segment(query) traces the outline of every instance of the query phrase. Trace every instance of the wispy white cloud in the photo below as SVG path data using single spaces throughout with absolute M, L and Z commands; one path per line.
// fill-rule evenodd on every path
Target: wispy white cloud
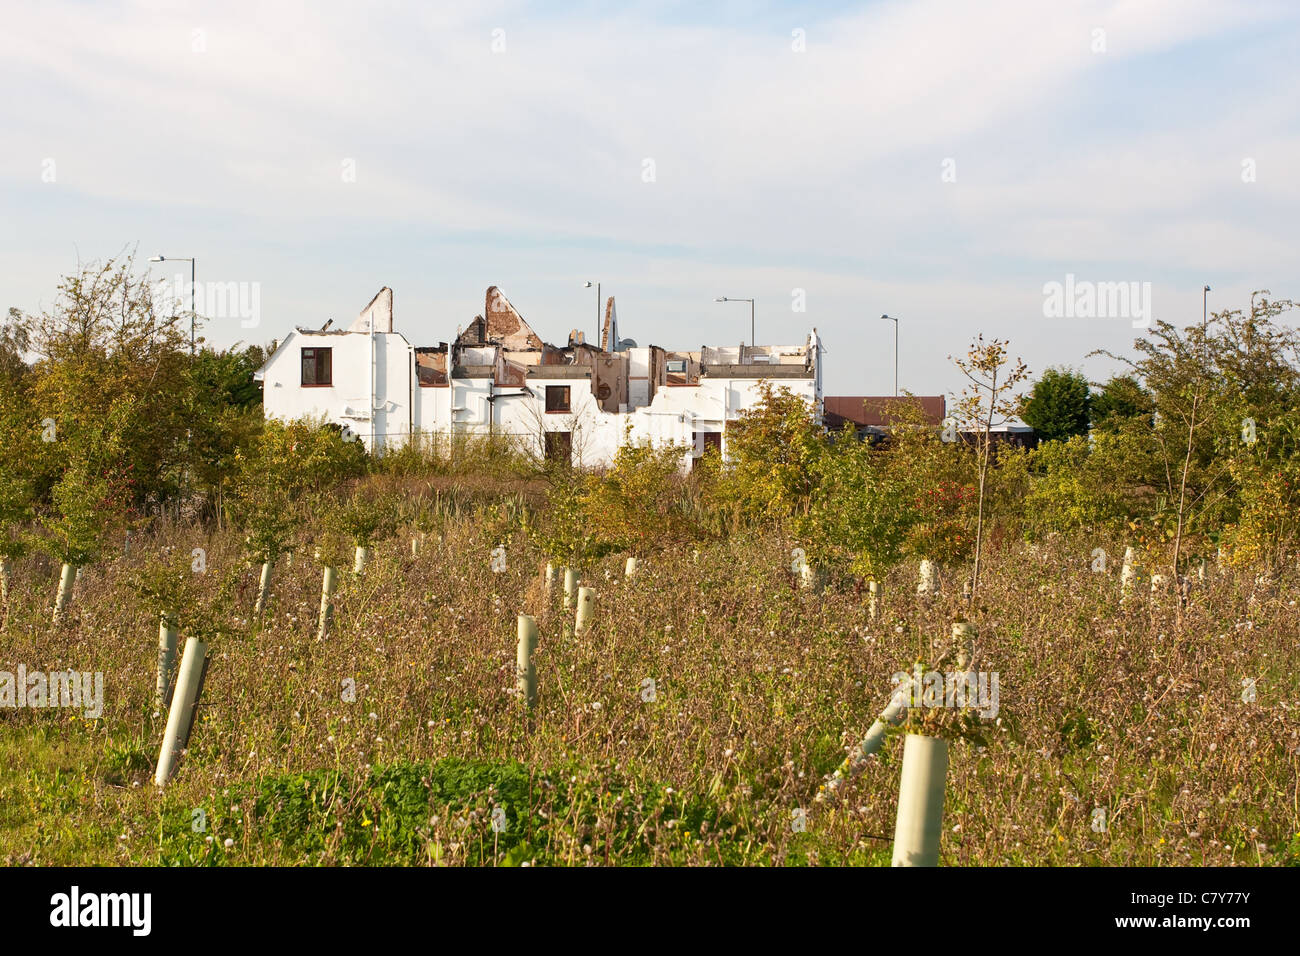
M 946 358 L 973 329 L 1000 327 L 1026 343 L 1035 366 L 1074 359 L 1079 341 L 1043 326 L 1040 285 L 1066 268 L 1111 270 L 1097 279 L 1149 279 L 1174 291 L 1188 273 L 1227 274 L 1244 289 L 1263 275 L 1294 281 L 1297 244 L 1285 225 L 1299 198 L 1294 65 L 1249 57 L 1239 38 L 1295 38 L 1297 18 L 1284 3 L 925 1 L 879 3 L 836 14 L 768 7 L 759 26 L 734 13 L 686 21 L 681 8 L 644 6 L 621 12 L 494 3 L 450 11 L 392 4 L 360 11 L 344 4 L 86 5 L 60 2 L 16 6 L 0 39 L 0 82 L 23 93 L 0 106 L 7 141 L 0 162 L 5 211 L 24 239 L 4 246 L 3 284 L 19 306 L 47 297 L 74 241 L 85 255 L 111 253 L 128 240 L 203 252 L 206 267 L 267 282 L 267 334 L 353 308 L 385 281 L 420 314 L 419 325 L 445 337 L 478 308 L 484 280 L 502 283 L 524 311 L 550 314 L 563 332 L 588 310 L 573 273 L 595 273 L 665 345 L 721 323 L 713 294 L 763 295 L 786 329 L 817 323 L 832 348 L 833 390 L 879 390 L 893 358 L 876 359 L 882 325 L 862 320 L 889 310 L 933 317 L 933 334 L 911 356 L 921 378 L 947 384 Z M 1154 76 L 1201 82 L 1222 77 L 1205 116 L 1143 86 Z M 789 314 L 790 288 L 810 284 L 808 314 Z M 57 184 L 40 182 L 44 159 L 57 161 Z M 1255 159 L 1258 180 L 1243 184 L 1239 164 Z M 941 181 L 944 159 L 954 160 L 957 182 Z M 792 30 L 804 30 L 805 51 L 794 51 Z

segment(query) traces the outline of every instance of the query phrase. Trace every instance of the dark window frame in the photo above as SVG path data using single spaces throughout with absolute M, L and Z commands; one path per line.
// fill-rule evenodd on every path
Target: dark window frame
M 303 347 L 300 352 L 300 363 L 301 387 L 307 388 L 324 387 L 332 387 L 332 347 Z M 311 375 L 312 381 L 308 381 L 309 359 L 311 363 Z M 319 380 L 324 377 L 324 381 Z
M 547 414 L 571 414 L 571 386 L 565 385 L 547 385 L 545 395 L 545 410 Z M 562 396 L 562 407 L 558 407 L 560 402 L 555 403 L 557 407 L 553 407 L 552 396 Z

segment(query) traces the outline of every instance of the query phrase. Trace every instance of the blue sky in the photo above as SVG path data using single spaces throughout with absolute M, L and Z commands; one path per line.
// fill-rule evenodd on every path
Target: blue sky
M 759 341 L 800 342 L 814 325 L 824 339 L 828 394 L 887 393 L 893 389 L 893 328 L 878 315 L 901 317 L 901 387 L 921 393 L 950 392 L 961 384 L 949 361 L 978 333 L 1006 338 L 1035 371 L 1065 363 L 1104 379 L 1111 364 L 1084 356 L 1096 348 L 1125 351 L 1140 333 L 1126 318 L 1045 318 L 1043 284 L 1054 281 L 1150 282 L 1153 316 L 1185 324 L 1199 320 L 1204 283 L 1212 309 L 1247 307 L 1254 288 L 1300 298 L 1300 63 L 1300 4 L 1275 2 L 947 0 L 852 4 L 523 4 L 486 1 L 444 10 L 414 4 L 250 3 L 10 3 L 0 45 L 0 129 L 0 307 L 48 307 L 60 274 L 125 249 L 197 258 L 200 281 L 259 283 L 261 323 L 248 330 L 232 317 L 213 319 L 206 334 L 216 345 L 281 337 L 290 327 L 351 318 L 383 284 L 394 288 L 396 327 L 419 345 L 449 339 L 483 307 L 484 288 L 496 283 L 545 338 L 562 341 L 572 327 L 595 331 L 594 280 L 617 299 L 623 335 L 676 349 L 747 339 L 749 309 L 714 297 L 756 297 Z

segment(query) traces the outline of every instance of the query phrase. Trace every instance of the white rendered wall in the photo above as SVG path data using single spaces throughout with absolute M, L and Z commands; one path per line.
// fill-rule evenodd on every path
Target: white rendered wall
M 380 453 L 403 446 L 411 430 L 427 434 L 513 435 L 538 456 L 544 447 L 539 433 L 547 431 L 571 432 L 574 465 L 591 468 L 609 464 L 625 438 L 625 425 L 630 422 L 632 441 L 684 447 L 683 468 L 689 464 L 694 432 L 719 432 L 759 398 L 759 379 L 705 378 L 693 386 L 660 386 L 652 402 L 622 414 L 603 411 L 591 393 L 590 379 L 528 378 L 533 397 L 519 395 L 519 386 L 497 386 L 488 378 L 451 378 L 449 387 L 422 387 L 412 381 L 412 351 L 401 333 L 375 333 L 373 371 L 376 382 L 374 408 L 370 413 L 372 362 L 370 334 L 324 335 L 294 331 L 266 367 L 264 378 L 264 414 L 287 421 L 313 415 L 352 429 L 370 449 Z M 301 349 L 307 347 L 332 348 L 332 386 L 301 388 Z M 545 412 L 545 388 L 565 384 L 571 389 L 569 413 Z M 819 398 L 817 384 L 812 378 L 772 380 L 813 404 Z
M 373 358 L 369 333 L 319 334 L 294 330 L 267 367 L 263 379 L 263 402 L 265 415 L 287 421 L 308 416 L 325 417 L 327 421 L 350 428 L 370 449 L 392 447 L 405 441 L 411 409 L 410 389 L 410 346 L 400 333 L 375 333 Z M 301 350 L 305 348 L 331 348 L 331 386 L 301 386 Z M 370 409 L 372 390 L 372 363 L 374 380 L 374 410 Z

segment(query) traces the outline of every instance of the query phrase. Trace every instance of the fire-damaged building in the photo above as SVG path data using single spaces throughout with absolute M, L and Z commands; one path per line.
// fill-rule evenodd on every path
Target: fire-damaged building
M 584 332 L 572 330 L 564 347 L 545 342 L 496 286 L 487 288 L 484 309 L 450 342 L 415 347 L 393 327 L 393 292 L 385 286 L 346 329 L 295 329 L 280 343 L 254 378 L 263 383 L 264 414 L 283 420 L 314 416 L 345 428 L 377 455 L 415 440 L 435 442 L 462 435 L 511 436 L 532 452 L 586 467 L 608 465 L 624 440 L 685 446 L 684 468 L 711 446 L 726 454 L 726 424 L 759 399 L 761 381 L 790 388 L 820 414 L 822 397 L 821 343 L 814 328 L 802 345 L 701 346 L 698 350 L 677 351 L 620 337 L 614 297 L 606 300 L 598 343 L 587 342 Z

